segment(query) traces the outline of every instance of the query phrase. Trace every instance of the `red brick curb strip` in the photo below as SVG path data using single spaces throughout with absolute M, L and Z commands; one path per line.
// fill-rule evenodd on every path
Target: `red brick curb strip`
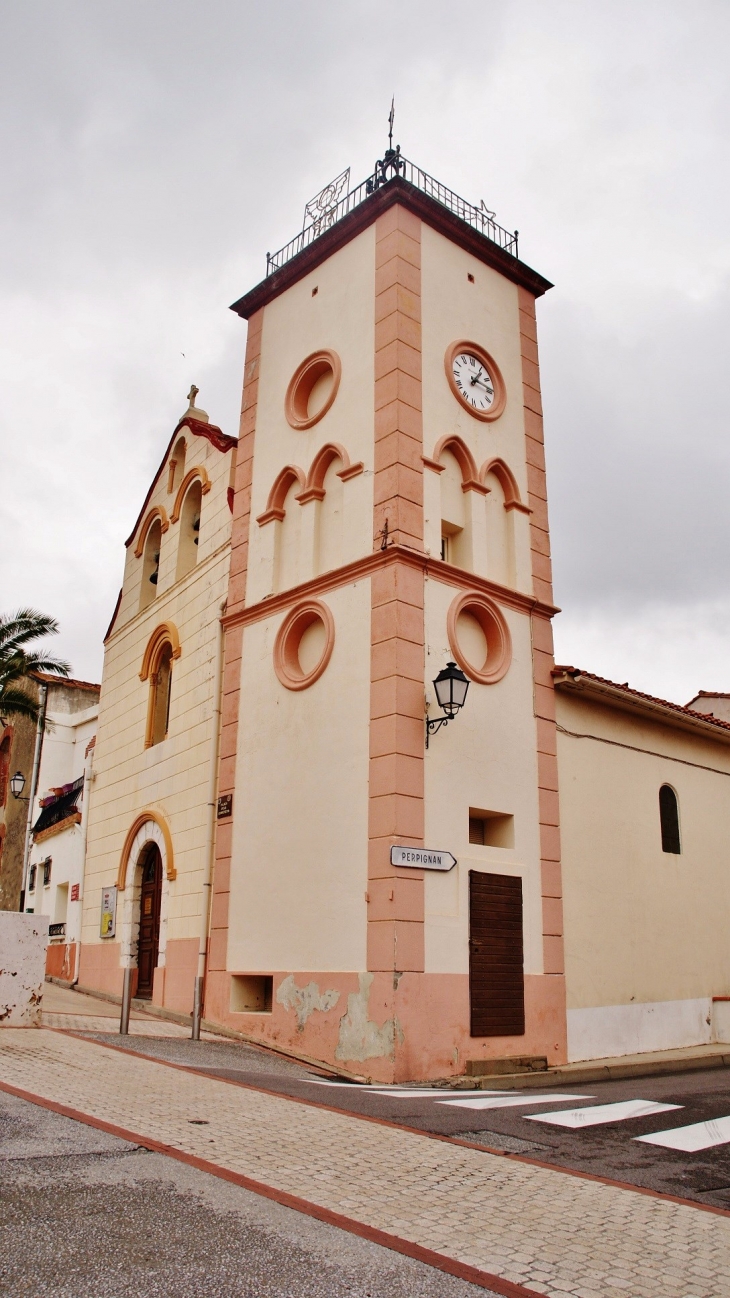
M 82 1112 L 0 1081 L 1 1091 L 145 1148 L 165 1155 L 306 1215 L 426 1264 L 482 1288 L 491 1290 L 503 1298 L 544 1298 L 543 1294 L 444 1255 L 293 1195 L 151 1138 L 93 1117 Z

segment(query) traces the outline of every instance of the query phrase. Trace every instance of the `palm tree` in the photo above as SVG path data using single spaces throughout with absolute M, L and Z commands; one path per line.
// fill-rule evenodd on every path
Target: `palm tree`
M 11 615 L 0 614 L 0 716 L 26 717 L 37 723 L 40 713 L 40 705 L 32 695 L 22 688 L 21 682 L 35 672 L 48 672 L 65 677 L 69 676 L 70 665 L 64 661 L 53 657 L 49 652 L 25 647 L 42 638 L 59 633 L 56 619 L 29 608 L 24 608 Z

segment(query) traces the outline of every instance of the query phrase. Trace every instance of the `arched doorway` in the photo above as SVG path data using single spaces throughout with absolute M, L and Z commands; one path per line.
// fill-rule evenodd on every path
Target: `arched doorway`
M 138 975 L 136 995 L 142 999 L 152 999 L 154 972 L 158 962 L 160 933 L 160 926 L 163 868 L 159 847 L 153 841 L 146 849 L 141 861 L 141 880 L 138 955 Z

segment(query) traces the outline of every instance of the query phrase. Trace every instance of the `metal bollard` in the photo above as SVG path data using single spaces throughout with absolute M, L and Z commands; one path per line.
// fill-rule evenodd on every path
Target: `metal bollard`
M 194 995 L 194 1004 L 192 1022 L 192 1029 L 191 1040 L 200 1041 L 202 1009 L 203 978 L 198 976 L 195 980 Z
M 131 975 L 132 971 L 130 967 L 124 968 L 124 977 L 120 1024 L 119 1031 L 121 1035 L 129 1035 L 130 1004 L 131 1000 Z

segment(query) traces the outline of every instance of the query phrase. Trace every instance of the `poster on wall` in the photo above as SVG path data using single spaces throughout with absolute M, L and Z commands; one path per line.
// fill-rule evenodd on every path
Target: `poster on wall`
M 101 938 L 115 936 L 117 897 L 117 886 L 102 889 L 100 933 Z

